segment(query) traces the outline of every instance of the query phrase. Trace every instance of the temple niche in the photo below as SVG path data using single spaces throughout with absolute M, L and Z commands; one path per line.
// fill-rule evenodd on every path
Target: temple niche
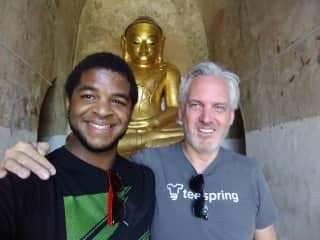
M 193 65 L 209 59 L 209 55 L 205 27 L 197 5 L 193 4 L 192 0 L 188 0 L 182 5 L 175 1 L 164 0 L 160 3 L 156 2 L 150 3 L 143 0 L 132 2 L 125 0 L 120 2 L 99 0 L 93 1 L 88 0 L 83 7 L 79 22 L 79 28 L 77 34 L 74 55 L 74 65 L 90 53 L 102 51 L 110 51 L 124 57 L 132 69 L 136 77 L 139 90 L 139 99 L 135 109 L 126 135 L 119 144 L 119 152 L 126 156 L 145 147 L 154 147 L 172 143 L 182 139 L 182 129 L 177 124 L 178 88 L 181 76 L 185 74 Z M 235 126 L 230 130 L 232 139 L 227 139 L 224 145 L 237 151 L 243 152 L 243 141 L 239 142 L 243 136 L 243 129 L 234 131 Z M 41 138 L 50 142 L 54 149 L 65 142 L 65 135 L 45 135 L 46 127 L 42 125 Z M 138 43 L 140 37 L 149 36 L 149 41 Z M 144 50 L 139 50 L 139 46 L 133 46 L 135 41 Z M 235 125 L 243 127 L 242 123 Z M 153 46 L 147 44 L 152 41 Z M 138 49 L 140 53 L 136 54 Z M 145 52 L 149 49 L 149 53 Z

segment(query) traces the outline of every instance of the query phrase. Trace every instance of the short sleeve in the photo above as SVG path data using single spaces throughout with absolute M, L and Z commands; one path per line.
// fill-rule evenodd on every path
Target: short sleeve
M 272 198 L 271 192 L 264 176 L 261 170 L 257 168 L 257 181 L 258 201 L 257 206 L 258 208 L 256 218 L 256 228 L 258 229 L 262 229 L 271 225 L 275 223 L 277 215 L 277 211 Z

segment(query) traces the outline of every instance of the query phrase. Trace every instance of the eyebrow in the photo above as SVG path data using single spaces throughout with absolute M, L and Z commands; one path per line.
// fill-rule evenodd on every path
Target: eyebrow
M 191 99 L 187 100 L 188 105 L 189 104 L 194 103 L 198 103 L 202 104 L 204 103 L 200 100 L 194 99 Z
M 112 94 L 113 97 L 117 97 L 122 98 L 129 102 L 130 101 L 130 97 L 128 95 L 120 93 L 116 93 Z
M 98 89 L 94 87 L 90 86 L 80 86 L 78 89 L 79 92 L 84 91 L 98 91 Z M 129 96 L 127 94 L 119 93 L 115 93 L 111 95 L 114 97 L 117 97 L 125 99 L 126 101 L 130 101 L 131 100 Z
M 93 91 L 97 91 L 97 88 L 90 86 L 80 86 L 78 89 L 78 91 L 84 91 L 88 90 Z
M 203 101 L 195 99 L 192 99 L 187 101 L 188 104 L 195 103 L 204 104 Z M 213 105 L 231 105 L 227 102 L 213 102 L 215 103 L 210 103 Z

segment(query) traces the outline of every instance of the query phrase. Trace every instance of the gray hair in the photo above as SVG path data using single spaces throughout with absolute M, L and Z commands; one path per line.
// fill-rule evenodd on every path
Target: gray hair
M 179 91 L 180 91 L 179 101 L 181 106 L 184 106 L 187 100 L 187 97 L 191 83 L 196 77 L 204 75 L 207 76 L 212 76 L 221 78 L 224 81 L 226 81 L 229 87 L 230 104 L 232 109 L 236 110 L 238 106 L 240 95 L 239 83 L 240 81 L 239 77 L 234 73 L 225 70 L 216 64 L 212 62 L 204 62 L 197 65 L 191 69 L 191 71 L 184 76 L 181 82 Z

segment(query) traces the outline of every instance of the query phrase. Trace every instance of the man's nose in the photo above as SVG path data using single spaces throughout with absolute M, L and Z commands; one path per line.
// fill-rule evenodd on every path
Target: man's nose
M 210 109 L 206 108 L 204 108 L 201 113 L 199 117 L 199 120 L 204 123 L 210 123 L 212 120 L 212 111 Z
M 111 105 L 108 101 L 104 101 L 100 100 L 102 101 L 97 102 L 95 107 L 94 109 L 95 113 L 99 115 L 100 117 L 104 117 L 112 114 L 113 112 Z

